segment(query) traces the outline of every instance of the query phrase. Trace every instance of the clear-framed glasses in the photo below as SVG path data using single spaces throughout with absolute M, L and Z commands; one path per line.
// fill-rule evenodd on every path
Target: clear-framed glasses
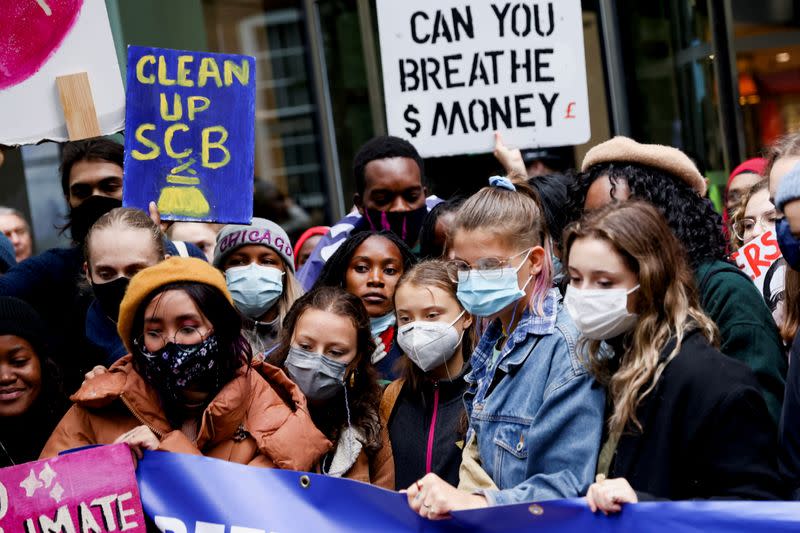
M 761 233 L 774 230 L 776 222 L 780 218 L 774 209 L 755 217 L 746 217 L 739 220 L 733 224 L 733 231 L 736 238 L 743 242 L 749 241 L 760 228 Z
M 501 259 L 493 257 L 482 258 L 478 260 L 472 265 L 462 260 L 452 260 L 447 263 L 448 278 L 455 283 L 463 282 L 467 280 L 473 272 L 485 280 L 489 281 L 499 279 L 502 274 L 502 269 L 510 265 L 514 259 L 530 253 L 531 248 L 528 248 L 506 259 Z
M 204 335 L 200 329 L 193 327 L 187 326 L 179 329 L 172 338 L 169 337 L 156 330 L 147 330 L 140 336 L 134 340 L 134 344 L 141 350 L 147 352 L 155 352 L 161 350 L 170 342 L 179 345 L 193 345 L 202 343 L 210 334 L 210 331 Z

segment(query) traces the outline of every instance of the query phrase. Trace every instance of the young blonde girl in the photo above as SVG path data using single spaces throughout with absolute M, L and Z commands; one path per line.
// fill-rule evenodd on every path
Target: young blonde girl
M 602 426 L 604 394 L 587 372 L 576 350 L 577 330 L 562 307 L 559 290 L 552 288 L 552 265 L 543 217 L 538 201 L 525 182 L 512 182 L 505 178 L 492 178 L 488 186 L 467 200 L 457 213 L 450 234 L 451 271 L 458 285 L 457 296 L 466 312 L 490 322 L 471 358 L 471 369 L 465 378 L 469 386 L 465 397 L 469 427 L 458 489 L 431 473 L 408 487 L 408 501 L 412 509 L 428 518 L 445 518 L 451 511 L 485 506 L 574 497 L 583 494 L 593 479 Z
M 394 300 L 398 328 L 397 341 L 405 356 L 400 377 L 389 385 L 384 392 L 381 407 L 381 417 L 388 428 L 393 450 L 397 488 L 405 488 L 431 471 L 452 485 L 457 484 L 466 424 L 463 396 L 467 386 L 464 376 L 469 370 L 468 362 L 474 345 L 474 319 L 463 308 L 457 298 L 457 285 L 448 277 L 447 263 L 440 260 L 430 260 L 414 265 L 400 280 L 395 291 Z

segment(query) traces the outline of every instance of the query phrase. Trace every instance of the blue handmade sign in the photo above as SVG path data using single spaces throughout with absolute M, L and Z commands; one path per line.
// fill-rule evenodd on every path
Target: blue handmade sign
M 255 60 L 249 56 L 195 52 L 135 46 L 128 46 L 123 205 L 147 210 L 150 201 L 155 201 L 164 220 L 209 221 L 224 223 L 251 223 L 254 161 Z

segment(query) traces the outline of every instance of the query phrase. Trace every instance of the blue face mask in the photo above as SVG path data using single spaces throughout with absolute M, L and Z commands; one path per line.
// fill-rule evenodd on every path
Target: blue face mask
M 800 240 L 796 239 L 792 233 L 788 220 L 784 218 L 778 221 L 776 225 L 776 235 L 779 247 L 784 259 L 789 267 L 796 271 L 800 271 Z
M 460 271 L 458 275 L 458 281 L 457 298 L 468 313 L 480 317 L 487 317 L 497 314 L 507 307 L 525 296 L 525 289 L 532 278 L 530 275 L 523 288 L 519 287 L 517 274 L 531 253 L 529 249 L 524 259 L 518 267 L 514 268 L 509 267 L 490 270 L 477 270 L 473 269 L 466 272 Z
M 257 320 L 270 310 L 283 292 L 283 279 L 284 273 L 276 268 L 252 263 L 246 266 L 229 268 L 225 273 L 227 286 L 238 310 L 247 317 Z
M 370 318 L 370 322 L 372 335 L 375 338 L 391 327 L 395 325 L 396 321 L 396 316 L 394 312 L 391 312 L 387 314 L 379 317 Z

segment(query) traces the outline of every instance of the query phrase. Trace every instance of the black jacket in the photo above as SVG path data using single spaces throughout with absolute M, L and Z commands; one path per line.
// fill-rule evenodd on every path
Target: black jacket
M 466 427 L 463 395 L 467 385 L 463 378 L 469 368 L 465 364 L 465 370 L 452 381 L 424 381 L 420 393 L 413 394 L 408 383 L 404 383 L 391 411 L 388 426 L 395 466 L 395 482 L 397 490 L 405 489 L 425 475 L 428 457 L 428 443 L 433 428 L 433 437 L 431 451 L 431 471 L 452 485 L 458 485 L 460 465 Z M 430 428 L 435 409 L 436 415 L 434 426 Z
M 67 249 L 53 248 L 19 263 L 0 278 L 0 295 L 20 298 L 35 308 L 45 322 L 48 332 L 47 343 L 54 360 L 59 367 L 64 384 L 64 389 L 68 394 L 77 390 L 84 378 L 84 374 L 96 365 L 105 364 L 105 357 L 102 350 L 88 341 L 85 334 L 87 313 L 93 298 L 90 292 L 81 291 L 82 269 L 84 261 L 82 250 L 78 245 Z
M 643 428 L 643 433 L 631 428 L 620 438 L 608 477 L 625 477 L 642 499 L 688 500 L 693 499 L 738 499 L 757 500 L 784 499 L 786 492 L 778 473 L 776 429 L 752 371 L 743 364 L 718 352 L 696 331 L 685 336 L 680 352 L 666 367 L 654 390 L 644 399 L 637 410 L 637 416 Z M 674 348 L 674 339 L 665 348 L 660 357 L 666 358 Z
M 37 460 L 45 444 L 70 405 L 67 399 L 51 381 L 46 381 L 42 386 L 51 388 L 47 390 L 42 390 L 39 397 L 27 412 L 18 417 L 10 418 L 0 418 L 0 468 L 16 465 Z
M 789 353 L 790 358 L 782 413 L 780 421 L 779 439 L 780 449 L 779 461 L 781 474 L 792 492 L 793 499 L 800 500 L 800 334 L 794 340 Z

